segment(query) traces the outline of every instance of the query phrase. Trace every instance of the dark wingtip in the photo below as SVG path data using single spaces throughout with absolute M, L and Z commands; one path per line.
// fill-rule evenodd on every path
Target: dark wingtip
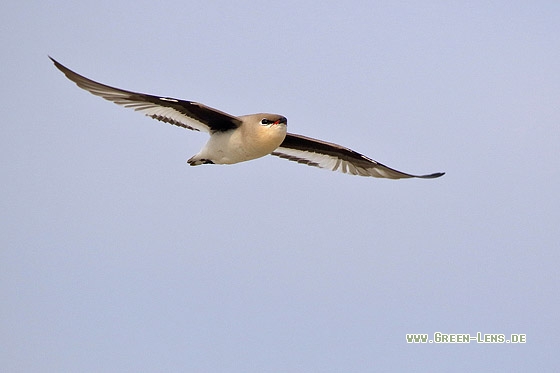
M 68 69 L 53 58 L 49 55 L 48 57 L 60 71 L 65 72 L 65 70 L 69 70 Z
M 439 173 L 435 173 L 427 175 L 418 176 L 419 178 L 430 179 L 441 177 L 441 176 L 445 175 L 445 172 L 437 172 Z

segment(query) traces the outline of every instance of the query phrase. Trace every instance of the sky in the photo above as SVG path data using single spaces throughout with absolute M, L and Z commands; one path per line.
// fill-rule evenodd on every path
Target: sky
M 0 7 L 2 55 L 1 88 L 2 111 L 0 209 L 0 367 L 5 372 L 151 372 L 162 371 L 222 372 L 523 371 L 551 371 L 559 365 L 558 348 L 560 182 L 560 3 L 551 1 L 388 2 L 237 1 L 31 1 L 4 2 Z M 346 175 L 305 166 L 270 156 L 236 165 L 189 167 L 185 161 L 200 150 L 208 135 L 161 123 L 91 95 L 67 80 L 50 62 L 48 55 L 87 77 L 119 88 L 200 102 L 235 115 L 270 112 L 287 116 L 289 131 L 344 145 L 398 170 L 419 174 L 445 171 L 445 177 L 431 180 L 387 180 Z M 406 334 L 427 334 L 432 341 L 437 333 L 526 335 L 526 343 L 407 343 Z

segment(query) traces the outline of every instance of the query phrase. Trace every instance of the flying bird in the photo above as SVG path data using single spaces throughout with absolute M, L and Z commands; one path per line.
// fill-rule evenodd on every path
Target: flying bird
M 414 175 L 395 170 L 346 147 L 300 135 L 287 132 L 287 120 L 283 115 L 262 113 L 240 116 L 235 116 L 196 102 L 132 92 L 96 82 L 76 73 L 49 57 L 57 68 L 69 79 L 86 91 L 125 107 L 131 108 L 157 120 L 188 129 L 210 133 L 210 138 L 200 151 L 187 161 L 191 166 L 206 164 L 233 164 L 262 157 L 269 154 L 307 165 L 355 175 L 394 179 L 407 178 L 421 178 L 428 179 L 440 177 L 445 173 L 436 173 L 425 175 Z

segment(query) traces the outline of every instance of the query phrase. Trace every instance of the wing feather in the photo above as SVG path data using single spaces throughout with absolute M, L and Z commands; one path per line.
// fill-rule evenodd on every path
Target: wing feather
M 49 57 L 58 69 L 64 73 L 66 77 L 83 89 L 93 94 L 115 103 L 142 113 L 154 119 L 191 130 L 202 131 L 210 133 L 235 129 L 241 125 L 241 121 L 237 117 L 199 103 L 166 97 L 161 97 L 124 90 L 96 82 L 76 73 Z
M 275 156 L 311 166 L 317 167 L 349 174 L 355 175 L 394 179 L 407 178 L 425 178 L 427 179 L 441 177 L 445 173 L 436 173 L 425 175 L 414 175 L 406 173 L 393 169 L 348 148 L 335 144 L 295 134 L 288 133 L 282 144 L 271 154 Z

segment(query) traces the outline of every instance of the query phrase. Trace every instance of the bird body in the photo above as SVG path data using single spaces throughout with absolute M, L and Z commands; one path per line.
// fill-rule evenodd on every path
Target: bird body
M 407 178 L 437 178 L 445 173 L 436 173 L 425 175 L 414 175 L 395 170 L 346 147 L 300 135 L 287 132 L 287 120 L 283 115 L 262 113 L 240 116 L 232 115 L 196 102 L 139 93 L 120 89 L 96 82 L 74 72 L 51 58 L 56 67 L 77 85 L 93 94 L 115 103 L 138 111 L 154 119 L 191 130 L 208 132 L 211 137 L 200 151 L 187 161 L 192 166 L 207 164 L 233 164 L 259 158 L 269 154 L 307 165 L 355 175 L 394 179 Z
M 197 165 L 206 163 L 221 164 L 233 164 L 262 157 L 271 153 L 280 146 L 286 137 L 287 129 L 287 122 L 285 118 L 279 115 L 271 114 L 254 114 L 240 117 L 242 124 L 236 130 L 219 131 L 211 134 L 210 138 L 206 144 L 199 153 L 190 158 L 187 162 L 191 165 Z M 261 124 L 263 119 L 265 119 L 266 124 Z

